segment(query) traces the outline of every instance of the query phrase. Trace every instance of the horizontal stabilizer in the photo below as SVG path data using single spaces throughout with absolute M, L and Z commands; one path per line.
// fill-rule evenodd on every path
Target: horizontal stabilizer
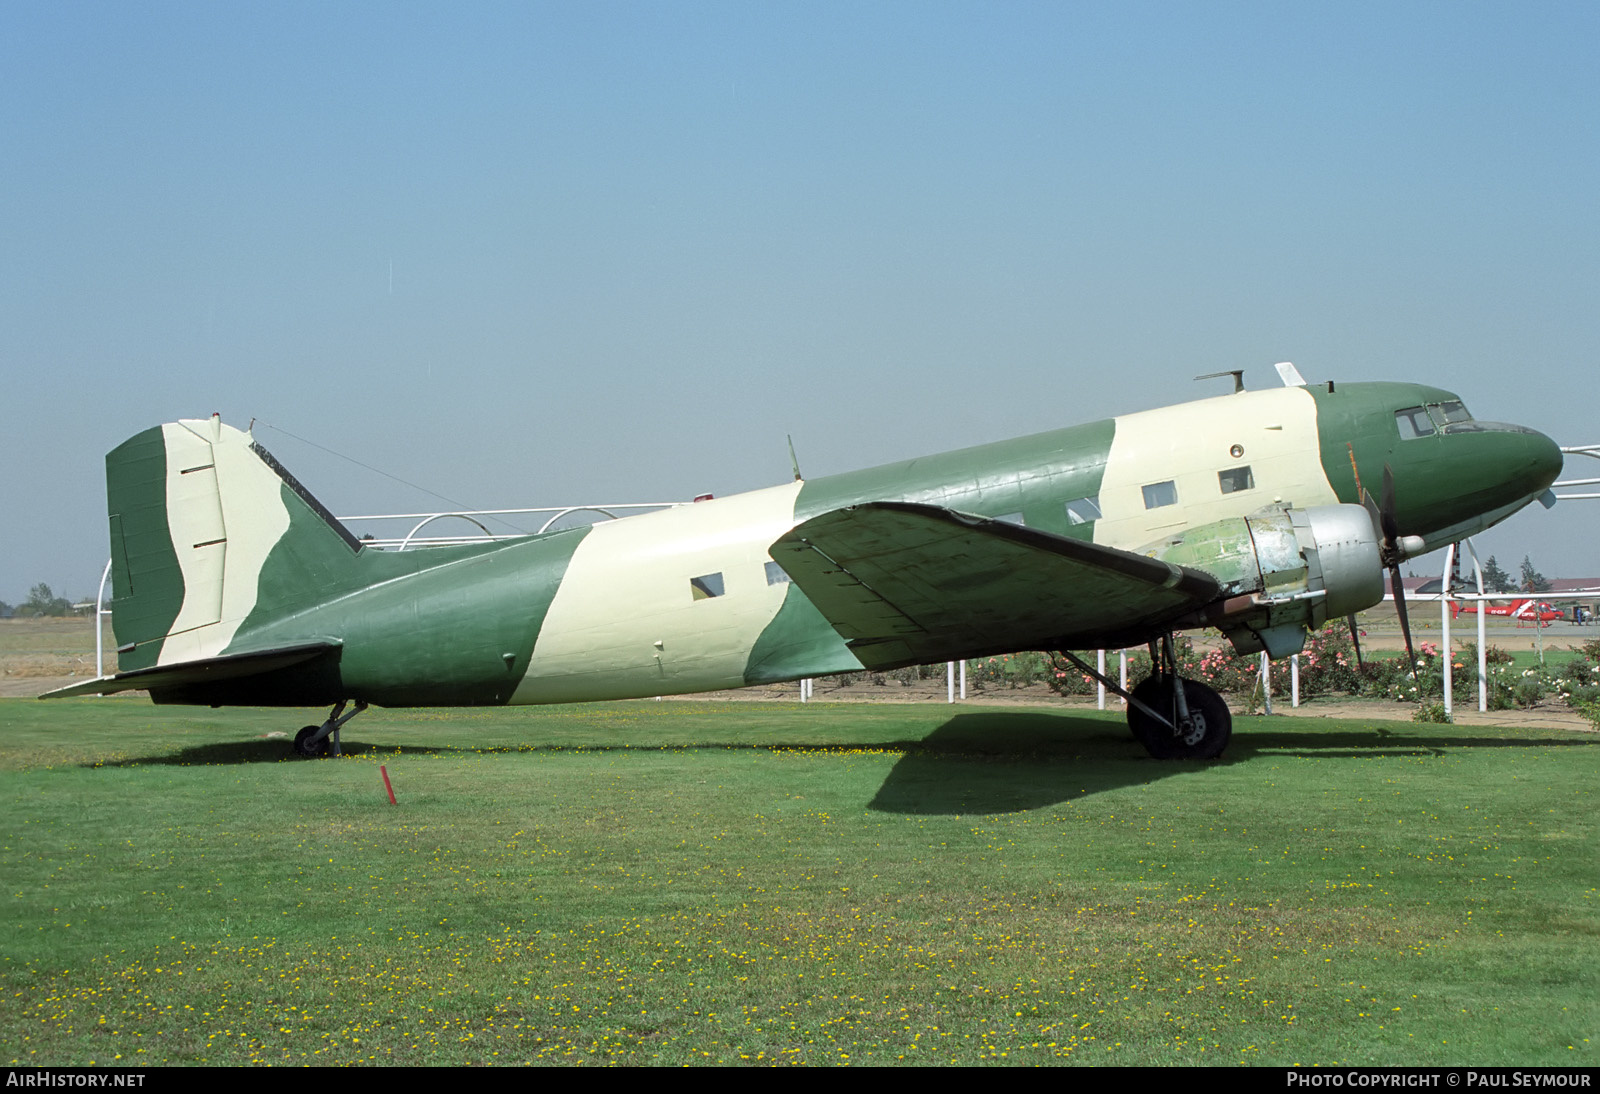
M 262 651 L 233 654 L 174 664 L 140 669 L 91 680 L 48 692 L 38 697 L 44 699 L 196 685 L 263 674 L 308 661 L 338 647 L 338 643 L 322 641 Z
M 1119 647 L 1145 640 L 1168 622 L 1216 598 L 1220 586 L 1206 573 L 1136 554 L 1011 523 L 916 503 L 880 502 L 837 509 L 802 523 L 772 544 L 771 554 L 868 668 L 880 669 L 1025 649 Z

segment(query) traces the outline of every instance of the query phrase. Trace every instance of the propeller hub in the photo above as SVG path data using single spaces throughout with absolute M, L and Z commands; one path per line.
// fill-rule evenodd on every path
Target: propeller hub
M 1398 537 L 1391 547 L 1393 562 L 1397 563 L 1426 552 L 1426 544 L 1423 537 L 1412 535 Z

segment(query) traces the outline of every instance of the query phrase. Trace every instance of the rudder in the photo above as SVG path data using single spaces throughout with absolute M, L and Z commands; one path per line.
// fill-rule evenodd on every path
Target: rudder
M 350 559 L 361 548 L 358 542 L 247 434 L 213 418 L 165 424 L 135 435 L 107 455 L 108 508 L 112 561 L 112 618 L 122 672 L 191 661 L 221 655 L 257 604 L 261 573 L 268 556 L 295 526 L 314 530 L 298 537 L 297 554 L 319 557 L 326 563 Z

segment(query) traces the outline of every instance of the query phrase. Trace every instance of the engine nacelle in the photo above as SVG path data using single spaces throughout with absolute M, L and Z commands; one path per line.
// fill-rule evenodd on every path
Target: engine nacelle
M 1329 619 L 1353 614 L 1383 600 L 1383 579 L 1379 535 L 1368 512 L 1361 505 L 1343 504 L 1302 509 L 1266 510 L 1252 516 L 1219 521 L 1167 537 L 1141 549 L 1142 554 L 1203 571 L 1222 583 L 1223 598 L 1177 625 L 1219 627 L 1241 654 L 1265 650 L 1276 659 L 1302 650 L 1308 629 L 1317 630 Z

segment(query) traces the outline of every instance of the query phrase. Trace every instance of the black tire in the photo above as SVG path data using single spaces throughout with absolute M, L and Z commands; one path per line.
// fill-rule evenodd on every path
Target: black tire
M 327 755 L 329 750 L 329 738 L 325 737 L 321 740 L 313 743 L 312 739 L 322 728 L 318 725 L 309 725 L 302 728 L 297 734 L 294 741 L 294 751 L 299 756 L 307 758 L 313 758 Z
M 1130 703 L 1127 715 L 1131 733 L 1153 758 L 1203 760 L 1219 757 L 1231 739 L 1231 713 L 1222 697 L 1214 690 L 1196 681 L 1183 679 L 1184 693 L 1190 714 L 1189 722 L 1179 727 L 1182 733 L 1178 736 Z M 1133 696 L 1162 714 L 1173 717 L 1172 677 L 1150 677 L 1131 690 Z

